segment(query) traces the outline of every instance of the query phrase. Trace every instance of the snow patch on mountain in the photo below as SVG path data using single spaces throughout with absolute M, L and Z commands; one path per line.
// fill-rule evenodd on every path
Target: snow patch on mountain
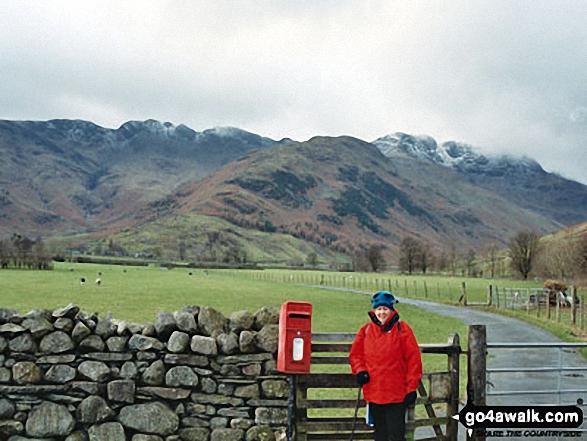
M 403 153 L 422 161 L 436 164 L 455 169 L 460 172 L 498 176 L 514 173 L 527 173 L 544 172 L 541 166 L 533 159 L 526 157 L 515 157 L 507 155 L 484 155 L 475 151 L 471 145 L 452 141 L 445 142 L 439 145 L 435 139 L 429 136 L 418 136 L 397 132 L 377 139 L 372 142 L 385 156 L 392 156 L 398 153 Z

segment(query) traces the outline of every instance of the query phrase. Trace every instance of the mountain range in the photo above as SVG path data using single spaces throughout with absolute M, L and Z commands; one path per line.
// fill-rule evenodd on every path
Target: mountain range
M 391 257 L 404 236 L 415 236 L 437 249 L 451 245 L 478 249 L 492 242 L 503 244 L 518 230 L 531 229 L 547 234 L 587 220 L 587 186 L 544 171 L 540 165 L 529 158 L 489 157 L 476 153 L 473 147 L 452 141 L 439 146 L 433 138 L 396 133 L 369 142 L 349 137 L 316 137 L 304 142 L 270 139 L 235 128 L 217 128 L 197 132 L 185 126 L 151 120 L 127 122 L 114 131 L 79 119 L 45 121 L 0 121 L 0 235 L 22 234 L 47 237 L 75 237 L 85 243 L 115 239 L 131 252 L 147 252 L 164 238 L 168 248 L 176 248 L 178 243 L 186 244 L 195 257 L 211 251 L 213 237 L 217 247 L 246 249 L 250 259 L 283 257 L 284 250 L 275 251 L 279 241 L 306 252 L 351 254 L 371 244 L 380 244 Z

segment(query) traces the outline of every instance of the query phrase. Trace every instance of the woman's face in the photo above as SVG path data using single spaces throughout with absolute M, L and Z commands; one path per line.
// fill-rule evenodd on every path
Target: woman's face
M 377 318 L 381 323 L 385 323 L 385 322 L 389 317 L 391 313 L 391 309 L 385 306 L 378 306 L 374 311 Z

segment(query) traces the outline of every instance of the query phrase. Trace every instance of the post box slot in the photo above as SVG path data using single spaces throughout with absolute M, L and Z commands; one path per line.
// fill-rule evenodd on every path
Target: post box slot
M 305 319 L 295 318 L 290 318 L 288 321 L 288 327 L 289 325 L 291 331 L 293 327 L 296 330 L 306 329 L 307 325 L 307 320 Z
M 287 315 L 292 318 L 304 318 L 304 319 L 310 316 L 309 314 L 303 313 L 291 313 Z

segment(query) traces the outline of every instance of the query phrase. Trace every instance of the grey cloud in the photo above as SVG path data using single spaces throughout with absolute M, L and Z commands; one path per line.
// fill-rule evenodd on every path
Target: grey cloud
M 540 161 L 544 167 L 587 184 L 587 170 L 576 164 L 583 153 L 587 132 L 587 92 L 583 66 L 587 53 L 587 28 L 582 24 L 587 8 L 583 1 L 497 0 L 438 2 L 420 0 L 388 1 L 364 1 L 236 2 L 227 0 L 156 2 L 73 1 L 27 2 L 8 0 L 0 4 L 0 64 L 2 119 L 49 119 L 57 117 L 87 119 L 108 127 L 116 127 L 127 120 L 153 118 L 185 124 L 199 131 L 217 125 L 237 126 L 273 138 L 289 137 L 303 140 L 315 135 L 351 135 L 367 140 L 398 131 L 466 142 L 483 150 L 527 155 Z

